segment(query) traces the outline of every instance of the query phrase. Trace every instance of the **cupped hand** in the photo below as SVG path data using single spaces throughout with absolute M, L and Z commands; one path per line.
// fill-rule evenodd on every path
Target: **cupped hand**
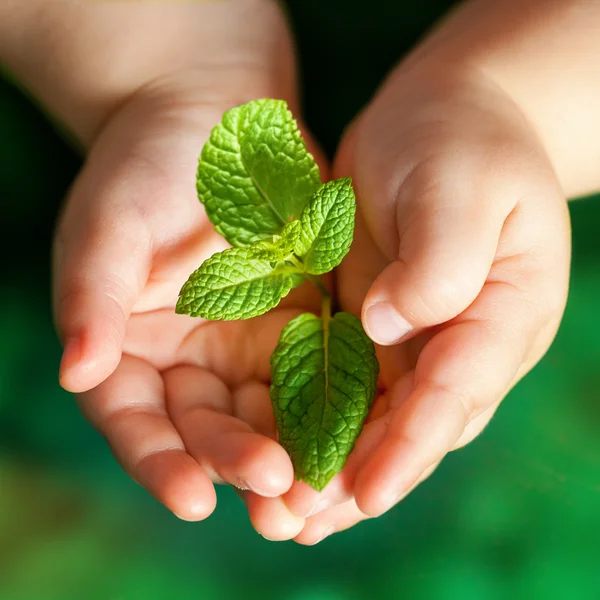
M 225 47 L 215 49 L 213 41 L 194 69 L 160 75 L 138 91 L 109 119 L 95 141 L 84 166 L 69 195 L 56 237 L 54 264 L 55 310 L 57 327 L 65 347 L 59 377 L 64 388 L 77 393 L 82 412 L 103 435 L 126 472 L 177 515 L 190 521 L 205 518 L 215 509 L 214 482 L 226 482 L 270 498 L 266 511 L 250 511 L 254 526 L 267 537 L 294 536 L 305 521 L 289 513 L 280 497 L 293 483 L 293 470 L 289 457 L 275 441 L 275 425 L 268 394 L 269 358 L 283 326 L 301 310 L 319 311 L 318 291 L 301 286 L 276 311 L 248 322 L 214 323 L 175 314 L 174 309 L 180 287 L 203 260 L 226 246 L 208 220 L 196 196 L 195 177 L 198 155 L 213 126 L 228 108 L 259 97 L 283 98 L 297 111 L 292 50 L 284 20 L 267 1 L 260 43 L 247 31 L 244 15 L 223 15 L 223 36 L 212 35 Z M 271 517 L 279 524 L 278 532 L 268 529 Z
M 445 64 L 426 64 L 399 68 L 348 131 L 338 153 L 334 176 L 352 175 L 360 208 L 352 251 L 338 270 L 338 291 L 342 308 L 361 315 L 366 330 L 379 347 L 381 393 L 376 399 L 368 421 L 345 468 L 320 495 L 298 481 L 284 497 L 287 506 L 297 515 L 311 515 L 295 541 L 311 545 L 325 536 L 386 512 L 429 475 L 448 452 L 467 444 L 481 432 L 511 388 L 535 365 L 550 345 L 560 322 L 567 294 L 570 252 L 570 232 L 566 201 L 545 152 L 531 126 L 507 95 L 483 75 Z

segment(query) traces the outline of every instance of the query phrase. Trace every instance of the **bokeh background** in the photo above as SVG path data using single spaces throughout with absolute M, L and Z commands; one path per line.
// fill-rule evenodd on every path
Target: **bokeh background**
M 556 342 L 541 364 L 510 394 L 483 435 L 469 447 L 448 457 L 433 477 L 387 515 L 336 535 L 314 548 L 266 542 L 252 530 L 241 503 L 230 489 L 220 488 L 217 512 L 205 523 L 189 524 L 178 521 L 123 474 L 102 440 L 80 416 L 70 395 L 59 389 L 56 376 L 60 351 L 51 323 L 49 292 L 49 246 L 59 205 L 81 162 L 30 101 L 5 79 L 0 79 L 0 596 L 0 600 L 122 600 L 203 599 L 352 600 L 364 598 L 459 599 L 600 599 L 600 324 L 598 318 L 600 291 L 600 198 L 572 203 L 574 250 L 572 288 L 567 312 Z M 345 124 L 367 100 L 386 71 L 450 5 L 450 1 L 391 2 L 387 0 L 302 0 L 289 3 L 302 60 L 307 121 L 331 153 Z

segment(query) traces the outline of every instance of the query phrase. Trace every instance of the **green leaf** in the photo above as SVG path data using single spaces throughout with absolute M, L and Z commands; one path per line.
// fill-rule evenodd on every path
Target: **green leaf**
M 251 256 L 251 249 L 233 248 L 215 254 L 204 262 L 199 269 L 195 271 L 181 289 L 176 308 L 177 313 L 214 320 L 219 319 L 226 320 L 245 319 L 261 315 L 277 305 L 290 291 L 303 280 L 297 268 L 281 263 L 274 263 Z
M 353 238 L 356 207 L 355 196 L 350 177 L 327 182 L 313 195 L 310 202 L 303 212 L 301 219 L 302 229 L 296 249 L 297 254 L 304 257 L 304 262 L 307 273 L 320 274 L 328 272 L 340 264 L 342 260 L 349 250 Z
M 341 470 L 359 435 L 375 394 L 379 368 L 373 344 L 363 330 L 359 319 L 348 313 L 338 313 L 333 317 L 319 318 L 311 314 L 303 314 L 291 321 L 283 330 L 278 344 L 271 358 L 271 372 L 272 376 L 271 397 L 279 433 L 279 441 L 289 454 L 295 469 L 296 477 L 306 482 L 318 491 L 322 490 L 335 474 Z
M 246 246 L 280 232 L 284 224 L 299 217 L 310 198 L 321 184 L 318 167 L 306 147 L 291 113 L 283 100 L 261 99 L 231 109 L 223 115 L 222 123 L 215 127 L 202 151 L 197 170 L 197 191 L 209 218 L 219 232 L 234 246 Z
M 249 247 L 249 255 L 253 257 L 270 261 L 281 261 L 288 260 L 293 256 L 295 247 L 298 242 L 301 229 L 300 221 L 296 220 L 285 225 L 280 235 L 276 235 L 269 239 L 257 242 Z

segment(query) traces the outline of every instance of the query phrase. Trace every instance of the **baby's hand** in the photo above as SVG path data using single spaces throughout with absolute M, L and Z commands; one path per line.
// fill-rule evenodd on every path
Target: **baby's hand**
M 542 357 L 554 337 L 564 309 L 569 277 L 570 237 L 567 203 L 542 144 L 516 104 L 480 73 L 470 73 L 442 64 L 411 69 L 400 67 L 349 130 L 340 148 L 334 176 L 353 176 L 360 212 L 354 246 L 339 270 L 338 286 L 342 307 L 361 315 L 367 332 L 380 346 L 382 396 L 377 399 L 369 420 L 346 467 L 320 495 L 300 482 L 284 497 L 292 511 L 302 516 L 317 510 L 296 540 L 310 545 L 329 533 L 345 529 L 361 520 L 385 513 L 429 474 L 448 452 L 467 444 L 482 431 L 507 393 Z
M 299 532 L 304 521 L 290 514 L 280 497 L 293 483 L 293 470 L 289 457 L 275 441 L 275 425 L 268 393 L 269 358 L 283 326 L 296 314 L 287 307 L 318 310 L 318 294 L 301 290 L 287 299 L 282 309 L 250 322 L 212 323 L 175 314 L 175 303 L 182 284 L 201 263 L 225 244 L 207 219 L 194 189 L 198 155 L 211 130 L 228 108 L 259 97 L 283 97 L 296 109 L 293 57 L 286 24 L 273 2 L 248 1 L 199 5 L 81 8 L 101 11 L 101 23 L 116 21 L 115 28 L 122 27 L 119 18 L 126 9 L 137 20 L 167 25 L 156 30 L 157 44 L 166 29 L 192 32 L 194 44 L 182 33 L 181 43 L 195 48 L 190 69 L 175 69 L 151 80 L 110 117 L 92 146 L 85 165 L 70 194 L 57 233 L 54 271 L 56 322 L 65 346 L 60 373 L 61 384 L 76 393 L 83 413 L 104 436 L 126 472 L 182 519 L 199 520 L 211 513 L 216 503 L 213 482 L 227 482 L 272 498 L 268 509 L 286 531 Z M 269 532 L 261 514 L 252 514 L 258 530 Z

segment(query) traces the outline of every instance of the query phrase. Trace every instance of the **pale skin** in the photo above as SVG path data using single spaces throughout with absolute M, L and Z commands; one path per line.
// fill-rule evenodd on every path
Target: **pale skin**
M 179 286 L 204 259 L 225 246 L 208 221 L 193 189 L 197 156 L 212 127 L 229 107 L 259 97 L 285 98 L 299 119 L 293 48 L 284 17 L 275 3 L 265 0 L 171 4 L 81 4 L 7 0 L 0 7 L 0 60 L 86 150 L 87 160 L 70 193 L 57 232 L 54 269 L 56 325 L 65 347 L 60 372 L 61 385 L 76 394 L 82 411 L 107 440 L 125 471 L 180 518 L 193 521 L 207 518 L 215 508 L 214 482 L 239 487 L 254 527 L 266 538 L 309 544 L 390 509 L 434 470 L 445 454 L 472 441 L 487 424 L 504 396 L 542 357 L 554 337 L 564 309 L 569 279 L 570 235 L 566 198 L 600 189 L 600 4 L 587 0 L 477 0 L 465 3 L 396 68 L 344 135 L 331 174 L 353 177 L 359 206 L 355 243 L 337 273 L 335 290 L 342 308 L 361 315 L 365 328 L 379 346 L 381 392 L 347 466 L 321 494 L 294 480 L 290 459 L 278 444 L 268 395 L 269 359 L 283 324 L 300 311 L 319 309 L 319 294 L 307 283 L 270 314 L 248 322 L 212 323 L 173 314 Z M 313 141 L 308 141 L 326 180 L 331 173 Z

